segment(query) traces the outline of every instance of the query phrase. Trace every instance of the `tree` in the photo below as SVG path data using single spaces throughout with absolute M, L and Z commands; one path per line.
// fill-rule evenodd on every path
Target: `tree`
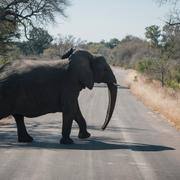
M 143 41 L 141 39 L 135 36 L 131 35 L 126 35 L 128 36 L 124 36 L 126 37 L 122 39 L 121 42 L 122 43 L 136 41 Z
M 80 47 L 80 48 L 84 47 L 84 46 L 86 42 L 82 40 L 79 38 L 75 38 L 75 37 L 71 35 L 63 36 L 60 34 L 59 34 L 57 39 L 54 41 L 56 42 L 55 47 L 57 48 L 57 52 L 58 52 L 57 56 L 61 57 L 67 50 L 73 47 Z
M 155 25 L 151 25 L 151 26 L 145 28 L 146 30 L 145 35 L 147 39 L 149 39 L 152 46 L 157 48 L 160 44 L 161 31 L 159 26 Z
M 21 48 L 25 49 L 26 54 L 28 54 L 27 50 L 28 52 L 29 50 L 29 53 L 33 54 L 38 55 L 42 54 L 44 50 L 48 48 L 53 40 L 53 39 L 46 30 L 44 30 L 41 28 L 33 28 L 30 32 L 29 34 L 30 40 L 24 43 L 23 44 L 23 48 L 21 45 Z
M 81 48 L 85 49 L 87 48 L 87 44 L 86 41 L 84 41 L 79 38 L 75 38 L 75 37 L 71 35 L 63 36 L 59 34 L 57 38 L 55 38 L 53 42 L 54 42 L 49 48 L 44 51 L 43 55 L 48 58 L 61 58 L 64 53 L 71 48 Z
M 110 39 L 110 41 L 105 43 L 106 47 L 110 48 L 111 49 L 115 48 L 120 42 L 117 38 L 114 38 Z M 103 42 L 102 41 L 102 43 L 103 43 Z
M 49 22 L 54 22 L 55 20 L 55 14 L 59 14 L 63 16 L 64 17 L 66 16 L 64 12 L 66 8 L 69 4 L 68 0 L 1 0 L 0 3 L 0 59 L 7 59 L 8 55 L 8 52 L 14 48 L 13 43 L 14 45 L 15 38 L 20 37 L 19 29 L 22 28 L 24 29 L 25 38 L 30 39 L 29 32 L 37 25 L 44 25 Z
M 59 13 L 60 15 L 65 16 L 64 11 L 65 8 L 68 4 L 68 0 L 4 0 L 0 2 L 0 24 L 8 22 L 12 24 L 17 27 L 22 26 L 24 27 L 24 30 L 26 38 L 28 38 L 28 31 L 35 27 L 35 24 L 42 23 L 50 22 L 54 22 L 55 20 L 55 13 Z
M 173 39 L 172 32 L 168 27 L 170 26 L 164 26 L 162 31 L 161 31 L 159 26 L 153 25 L 146 28 L 146 32 L 145 34 L 147 39 L 149 39 L 151 44 L 152 50 L 151 48 L 152 53 L 153 51 L 156 52 L 153 56 L 148 59 L 147 63 L 144 61 L 143 63 L 139 64 L 140 66 L 145 64 L 146 65 L 150 66 L 149 67 L 144 69 L 148 75 L 154 78 L 159 80 L 161 83 L 162 87 L 164 86 L 168 78 L 169 74 L 170 62 L 170 58 L 172 54 L 173 48 Z
M 29 41 L 24 41 L 22 42 L 16 42 L 16 46 L 20 49 L 21 54 L 28 56 L 29 55 L 33 54 L 32 48 L 31 47 Z
M 6 54 L 7 50 L 9 50 L 11 42 L 13 37 L 19 37 L 18 34 L 17 32 L 17 34 L 15 33 L 16 29 L 16 27 L 12 26 L 12 24 L 7 22 L 5 23 L 0 23 L 0 55 L 3 56 Z
M 19 38 L 19 34 L 16 28 L 17 27 L 12 24 L 8 22 L 4 23 L 0 23 L 0 64 L 2 63 L 4 64 L 7 60 L 12 59 L 14 58 L 12 57 L 18 57 L 13 52 L 17 52 L 17 49 L 12 42 L 12 41 L 16 39 L 14 38 Z

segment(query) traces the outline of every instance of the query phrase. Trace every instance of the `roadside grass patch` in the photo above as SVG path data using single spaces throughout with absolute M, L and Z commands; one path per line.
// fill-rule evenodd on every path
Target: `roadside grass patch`
M 156 81 L 157 80 L 152 80 L 142 75 L 136 71 L 135 70 L 131 70 L 128 75 L 126 79 L 126 81 L 133 94 L 137 96 L 143 103 L 155 111 L 160 113 L 165 116 L 170 123 L 178 129 L 180 129 L 180 90 L 175 90 L 171 88 L 163 87 L 161 86 L 160 82 Z

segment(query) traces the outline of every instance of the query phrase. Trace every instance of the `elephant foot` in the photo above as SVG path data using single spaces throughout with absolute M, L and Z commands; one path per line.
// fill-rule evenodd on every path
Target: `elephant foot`
M 61 144 L 73 144 L 74 143 L 72 139 L 68 138 L 61 138 L 60 143 Z
M 87 132 L 83 133 L 84 132 L 79 132 L 78 137 L 81 139 L 85 139 L 90 137 L 91 135 L 91 134 Z
M 33 141 L 33 139 L 30 135 L 26 134 L 28 135 L 23 135 L 19 137 L 18 138 L 18 142 L 29 143 Z

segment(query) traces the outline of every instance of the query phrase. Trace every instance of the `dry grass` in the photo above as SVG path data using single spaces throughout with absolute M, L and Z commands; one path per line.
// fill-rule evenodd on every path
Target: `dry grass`
M 137 72 L 133 70 L 131 70 L 128 75 L 126 81 L 132 92 L 134 94 L 142 100 L 144 104 L 152 108 L 153 110 L 158 112 L 165 116 L 170 123 L 178 129 L 180 129 L 180 91 L 176 91 L 170 88 L 162 88 L 159 82 L 158 81 L 150 80 Z
M 0 126 L 7 125 L 14 123 L 12 117 L 10 116 L 6 118 L 0 120 Z

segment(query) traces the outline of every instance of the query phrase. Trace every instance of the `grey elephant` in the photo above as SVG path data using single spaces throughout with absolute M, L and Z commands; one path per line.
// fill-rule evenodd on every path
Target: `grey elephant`
M 110 67 L 103 56 L 96 56 L 84 50 L 80 50 L 70 49 L 62 58 L 69 58 L 64 60 L 40 61 L 20 60 L 11 62 L 6 64 L 0 68 L 0 119 L 4 118 L 10 115 L 14 117 L 17 127 L 18 142 L 32 142 L 33 138 L 28 133 L 24 121 L 24 117 L 29 117 L 31 118 L 43 115 L 49 113 L 62 112 L 63 117 L 62 130 L 62 137 L 60 141 L 61 144 L 72 144 L 73 140 L 70 138 L 70 134 L 73 120 L 75 120 L 79 127 L 79 131 L 78 138 L 88 138 L 90 135 L 87 130 L 86 122 L 80 110 L 78 102 L 78 97 L 81 90 L 86 87 L 92 89 L 95 83 L 107 83 L 109 91 L 109 104 L 105 121 L 101 129 L 105 129 L 111 118 L 115 105 L 117 93 L 116 79 Z

